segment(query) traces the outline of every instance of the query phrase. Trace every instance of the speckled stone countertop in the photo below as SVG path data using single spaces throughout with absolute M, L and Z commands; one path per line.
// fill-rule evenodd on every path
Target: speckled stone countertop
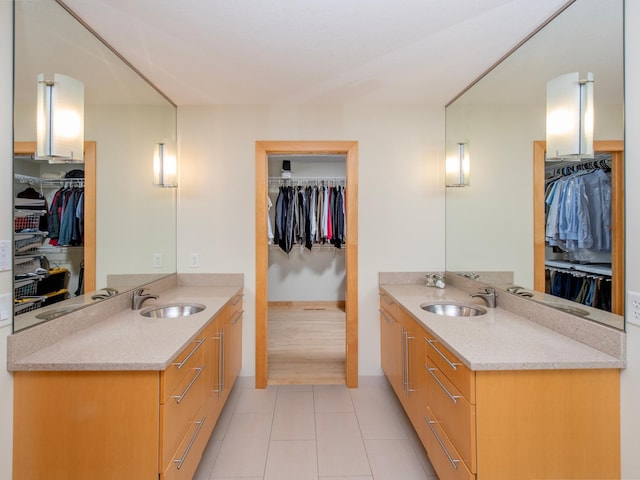
M 412 284 L 380 284 L 380 290 L 388 294 L 472 370 L 518 370 L 624 368 L 624 359 L 617 358 L 502 308 L 486 308 L 487 314 L 474 317 L 447 317 L 427 312 L 419 306 L 426 302 L 435 303 L 443 301 L 455 302 L 485 307 L 481 298 L 470 298 L 469 294 L 451 286 L 441 289 Z
M 22 356 L 17 352 L 9 355 L 8 366 L 9 371 L 96 370 L 163 370 L 203 329 L 209 322 L 234 296 L 242 291 L 242 285 L 198 285 L 193 282 L 168 286 L 161 290 L 150 289 L 150 293 L 159 293 L 160 299 L 147 301 L 143 307 L 179 302 L 204 304 L 206 308 L 201 312 L 186 317 L 158 319 L 143 317 L 140 310 L 133 311 L 129 306 L 83 328 L 79 328 L 34 351 Z M 38 335 L 37 327 L 14 335 Z M 65 317 L 53 320 L 64 326 Z M 90 315 L 89 311 L 84 310 L 77 315 Z

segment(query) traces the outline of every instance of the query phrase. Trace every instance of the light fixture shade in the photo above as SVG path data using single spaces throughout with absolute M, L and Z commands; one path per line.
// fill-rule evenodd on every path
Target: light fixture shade
M 53 81 L 46 80 L 43 73 L 38 76 L 37 97 L 37 140 L 36 159 L 45 159 L 52 163 L 82 163 L 84 159 L 84 87 L 83 83 L 71 77 L 55 73 Z
M 165 142 L 156 143 L 154 154 L 154 164 L 153 168 L 154 178 L 154 184 L 163 187 L 177 187 L 177 159 L 176 150 L 174 142 Z
M 594 96 L 593 89 L 594 82 L 592 73 L 587 73 L 586 79 L 580 77 L 578 71 L 562 75 L 551 80 L 547 84 L 547 105 L 546 138 L 547 160 L 579 160 L 583 158 L 593 158 L 593 138 L 594 124 L 593 101 Z
M 469 185 L 470 164 L 468 144 L 460 142 L 456 143 L 455 150 L 450 152 L 447 156 L 446 161 L 446 187 L 461 187 Z

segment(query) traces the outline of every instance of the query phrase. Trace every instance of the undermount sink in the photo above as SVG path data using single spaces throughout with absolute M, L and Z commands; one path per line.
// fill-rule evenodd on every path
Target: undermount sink
M 142 310 L 140 314 L 145 317 L 154 318 L 176 318 L 193 315 L 202 311 L 206 308 L 205 305 L 194 303 L 195 304 L 181 303 L 176 303 L 174 304 L 160 305 L 148 307 Z
M 483 315 L 487 313 L 486 309 L 480 307 L 456 303 L 424 303 L 419 306 L 424 310 L 439 315 L 451 317 L 469 317 Z

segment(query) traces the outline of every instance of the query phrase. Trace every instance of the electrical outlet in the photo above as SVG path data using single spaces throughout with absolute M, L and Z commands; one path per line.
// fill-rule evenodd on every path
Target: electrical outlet
M 153 256 L 153 267 L 156 268 L 162 268 L 162 254 L 158 253 L 154 253 Z
M 200 257 L 199 253 L 191 253 L 190 256 L 189 268 L 197 268 L 199 267 L 199 263 Z
M 627 293 L 627 304 L 625 312 L 626 313 L 625 318 L 628 323 L 638 326 L 640 326 L 640 293 L 634 292 L 629 290 Z

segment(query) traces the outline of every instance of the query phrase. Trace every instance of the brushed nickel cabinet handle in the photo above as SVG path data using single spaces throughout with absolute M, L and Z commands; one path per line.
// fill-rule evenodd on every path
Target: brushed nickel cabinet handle
M 441 381 L 434 373 L 437 369 L 435 368 L 431 368 L 426 365 L 424 365 L 424 366 L 427 371 L 438 384 L 441 388 L 447 395 L 452 401 L 455 405 L 457 403 L 457 399 L 461 397 L 460 396 L 452 395 Z
M 187 386 L 181 395 L 176 395 L 170 397 L 174 399 L 175 399 L 178 404 L 182 401 L 193 385 L 200 375 L 206 366 L 204 364 L 203 366 L 193 369 L 197 371 L 190 383 Z
M 239 320 L 242 316 L 243 314 L 243 310 L 242 310 L 238 312 L 237 312 L 235 316 L 231 322 L 229 322 L 233 325 L 235 325 Z
M 232 305 L 236 305 L 241 301 L 244 294 L 240 294 L 233 298 Z
M 177 464 L 177 469 L 181 468 L 189 453 L 197 437 L 198 436 L 203 425 L 206 420 L 206 416 L 199 421 L 195 422 L 198 426 L 192 437 L 189 442 L 185 451 L 183 455 L 180 459 L 174 459 L 173 462 Z
M 381 297 L 387 305 L 393 305 L 394 303 L 394 301 L 389 297 L 385 294 L 382 294 Z
M 424 419 L 440 446 L 443 451 L 454 469 L 457 470 L 457 464 L 462 460 L 458 459 L 455 459 L 451 456 L 443 442 L 438 435 L 435 429 L 432 425 L 438 422 L 430 420 L 426 415 Z
M 435 345 L 436 341 L 434 340 L 427 339 L 426 337 L 423 337 L 424 339 L 435 352 L 440 356 L 450 365 L 453 370 L 457 370 L 457 366 L 462 365 L 459 363 L 454 363 L 449 360 Z
M 176 366 L 179 369 L 181 369 L 195 353 L 205 341 L 206 337 L 205 337 L 200 340 L 196 341 L 196 345 L 182 362 L 173 363 L 172 365 Z
M 383 310 L 379 310 L 380 313 L 389 324 L 395 323 L 395 320 L 387 315 L 387 313 Z

